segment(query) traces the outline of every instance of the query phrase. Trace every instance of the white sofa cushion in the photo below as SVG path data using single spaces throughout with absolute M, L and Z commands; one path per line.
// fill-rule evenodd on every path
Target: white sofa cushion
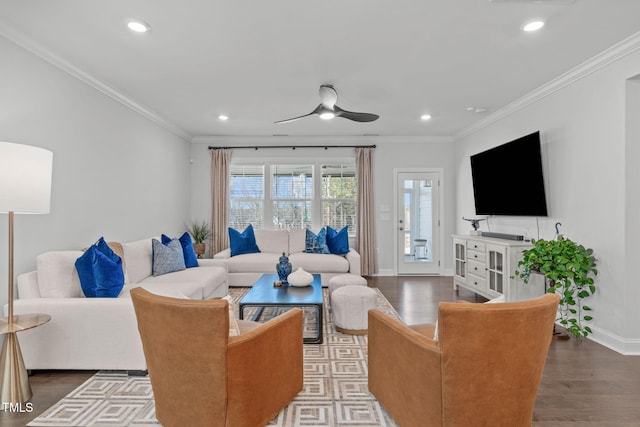
M 289 231 L 289 252 L 292 253 L 300 252 L 304 252 L 306 248 L 306 229 L 294 229 Z
M 175 298 L 184 298 L 197 300 L 201 300 L 203 292 L 200 284 L 185 282 L 164 282 L 144 281 L 140 283 L 129 283 L 125 285 L 119 297 L 120 298 L 130 298 L 130 291 L 135 288 L 140 287 L 154 294 L 164 296 Z
M 289 257 L 292 267 L 294 271 L 301 267 L 306 271 L 312 273 L 345 273 L 349 272 L 349 263 L 345 257 L 343 256 L 331 254 L 319 254 L 298 252 L 296 253 L 292 253 Z
M 83 296 L 77 271 L 75 267 L 75 261 L 84 253 L 81 251 L 49 251 L 36 256 L 37 273 L 40 295 L 44 298 L 75 298 Z
M 145 239 L 122 244 L 126 266 L 125 283 L 136 283 L 141 281 L 152 274 L 152 238 Z
M 164 283 L 171 284 L 179 284 L 180 287 L 185 283 L 196 285 L 201 291 L 199 296 L 194 297 L 184 294 L 192 299 L 201 299 L 209 297 L 217 288 L 222 283 L 226 282 L 226 272 L 224 268 L 220 267 L 194 267 L 183 270 L 169 273 L 158 276 L 150 276 L 138 283 L 151 292 L 152 292 L 147 286 L 150 284 Z
M 255 253 L 253 254 L 245 254 L 229 258 L 227 262 L 229 273 L 260 273 L 269 272 L 276 273 L 276 264 L 278 264 L 281 253 Z
M 280 230 L 260 229 L 254 231 L 257 245 L 261 252 L 272 253 L 280 255 L 284 252 L 287 254 L 289 253 L 289 239 L 288 230 Z

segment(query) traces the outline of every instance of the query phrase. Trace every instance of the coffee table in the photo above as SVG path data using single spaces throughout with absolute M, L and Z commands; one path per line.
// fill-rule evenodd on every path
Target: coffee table
M 314 337 L 304 337 L 303 342 L 306 344 L 321 344 L 323 341 L 323 298 L 321 278 L 320 274 L 313 274 L 314 279 L 310 286 L 302 287 L 296 287 L 289 285 L 284 285 L 280 287 L 274 287 L 274 282 L 280 279 L 277 274 L 264 274 L 253 286 L 245 296 L 239 301 L 239 318 L 244 320 L 244 309 L 248 307 L 259 307 L 258 312 L 253 316 L 251 320 L 257 320 L 261 314 L 264 307 L 309 307 L 317 309 L 317 326 L 318 334 Z

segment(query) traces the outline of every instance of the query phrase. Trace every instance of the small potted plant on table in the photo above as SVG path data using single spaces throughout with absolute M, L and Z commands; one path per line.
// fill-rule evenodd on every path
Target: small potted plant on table
M 592 310 L 590 306 L 584 304 L 582 300 L 597 292 L 593 276 L 598 275 L 592 249 L 588 249 L 560 235 L 556 240 L 532 240 L 533 247 L 523 252 L 523 258 L 518 264 L 519 270 L 515 271 L 515 275 L 521 277 L 526 284 L 529 280 L 530 276 L 537 273 L 543 275 L 548 286 L 547 293 L 557 293 L 561 297 L 558 311 L 559 315 L 557 320 L 569 333 L 577 338 L 587 337 L 593 330 L 587 325 L 583 325 L 583 321 L 590 321 L 594 318 L 589 314 Z
M 211 230 L 208 224 L 204 221 L 200 222 L 193 222 L 188 228 L 189 233 L 190 233 L 194 240 L 194 249 L 198 258 L 202 258 L 205 252 L 205 242 L 211 235 Z

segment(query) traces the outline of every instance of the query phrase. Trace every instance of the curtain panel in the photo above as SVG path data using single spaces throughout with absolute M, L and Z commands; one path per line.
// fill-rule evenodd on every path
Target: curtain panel
M 373 148 L 358 147 L 356 150 L 357 200 L 357 249 L 361 256 L 361 275 L 371 275 L 377 272 L 376 244 L 375 223 L 374 224 L 375 213 L 373 197 L 373 181 L 372 158 Z
M 232 150 L 228 149 L 216 149 L 212 151 L 211 161 L 211 185 L 212 215 L 211 219 L 212 229 L 210 240 L 210 246 L 211 256 L 229 247 L 228 234 L 228 213 L 229 191 L 229 170 Z

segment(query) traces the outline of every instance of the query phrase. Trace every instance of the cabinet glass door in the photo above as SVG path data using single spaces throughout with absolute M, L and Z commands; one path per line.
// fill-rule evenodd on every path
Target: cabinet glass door
M 464 243 L 459 242 L 455 242 L 455 275 L 462 278 L 466 277 L 466 270 L 465 266 L 466 260 L 466 248 Z
M 489 259 L 489 264 L 488 268 L 489 278 L 489 290 L 499 294 L 504 294 L 503 284 L 504 282 L 504 253 L 499 250 L 491 249 L 488 251 Z

